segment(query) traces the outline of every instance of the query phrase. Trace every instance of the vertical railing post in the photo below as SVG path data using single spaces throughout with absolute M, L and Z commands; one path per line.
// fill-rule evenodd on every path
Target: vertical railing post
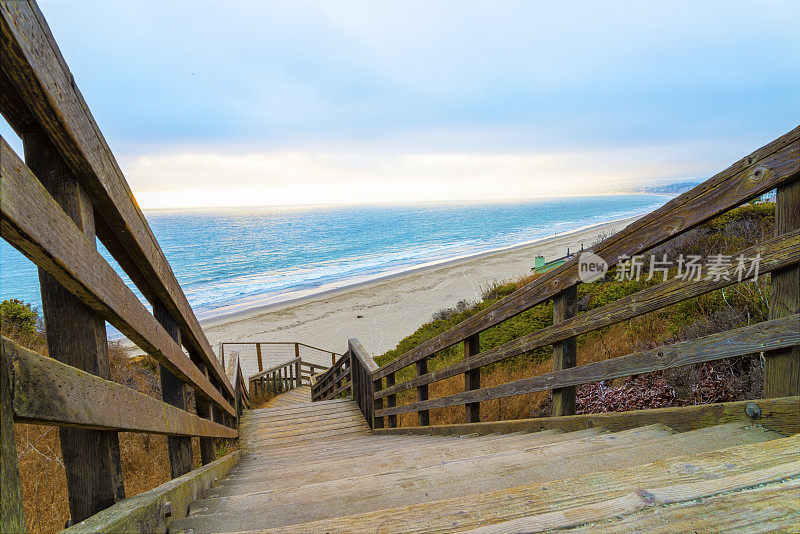
M 427 383 L 416 388 L 416 398 L 418 402 L 428 400 L 429 392 L 429 387 Z M 423 358 L 415 363 L 416 371 L 418 377 L 427 374 L 427 358 Z M 429 410 L 422 410 L 417 412 L 418 422 L 419 426 L 429 426 Z
M 800 346 L 797 345 L 783 349 L 765 352 L 764 385 L 764 398 L 770 398 L 800 395 Z M 771 273 L 772 291 L 769 314 L 769 319 L 776 319 L 800 312 L 800 262 Z M 800 179 L 795 179 L 793 182 L 777 187 L 775 219 L 775 232 L 776 236 L 800 229 Z
M 553 301 L 554 324 L 558 324 L 577 315 L 577 285 L 572 285 L 554 296 Z M 577 363 L 577 337 L 572 337 L 553 344 L 553 371 L 575 367 Z M 552 416 L 574 415 L 576 407 L 576 389 L 574 385 L 552 390 Z
M 214 438 L 199 437 L 201 460 L 203 466 L 216 460 L 216 451 Z M 202 418 L 206 419 L 213 420 L 212 409 L 212 404 L 209 400 L 198 394 L 195 394 L 195 404 L 197 415 Z M 208 370 L 197 353 L 194 351 L 190 351 L 191 360 L 196 364 L 206 378 L 210 379 Z
M 0 522 L 4 532 L 15 533 L 26 533 L 25 517 L 22 491 L 15 438 L 13 410 L 11 392 L 11 382 L 8 371 L 10 370 L 5 364 L 10 358 L 3 354 L 0 365 L 0 423 L 2 454 L 0 458 L 0 472 L 2 492 L 2 507 L 0 511 Z M 0 343 L 0 351 L 5 352 L 5 345 Z
M 298 388 L 302 386 L 302 377 L 301 364 L 301 360 L 297 360 L 295 363 L 296 386 Z
M 257 358 L 258 372 L 262 372 L 263 370 L 263 364 L 261 347 L 261 343 L 256 343 L 256 352 Z
M 388 419 L 388 427 L 393 428 L 398 426 L 397 414 L 394 415 L 389 415 L 387 419 Z M 391 387 L 395 385 L 395 371 L 386 376 L 386 382 L 387 388 Z M 387 407 L 390 408 L 396 406 L 396 394 L 392 394 L 387 397 Z
M 224 371 L 225 368 L 225 364 L 224 343 L 220 342 L 219 348 L 220 360 L 221 366 Z
M 373 398 L 373 415 L 379 410 L 383 409 L 383 398 Z M 384 428 L 384 418 L 374 415 L 373 418 L 374 428 Z M 373 381 L 373 394 L 376 393 L 382 389 L 382 377 Z
M 464 358 L 467 359 L 479 353 L 480 352 L 479 333 L 475 333 L 464 340 Z M 465 391 L 476 390 L 480 388 L 480 368 L 465 372 Z M 465 404 L 465 423 L 480 422 L 480 402 Z
M 110 506 L 125 496 L 119 452 L 119 440 L 116 432 L 60 427 L 59 434 L 66 474 L 71 522 L 76 523 Z M 50 355 L 62 362 L 109 380 L 110 373 L 105 321 L 41 268 L 39 276 L 46 335 Z M 44 132 L 22 134 L 26 163 L 55 200 L 83 233 L 93 246 L 96 242 L 93 204 Z
M 176 478 L 192 470 L 192 459 L 191 438 L 187 436 L 168 436 L 168 446 L 171 470 L 171 478 Z M 171 372 L 163 366 L 159 365 L 162 396 L 162 400 L 166 403 L 181 409 L 186 409 L 185 384 Z M 181 344 L 181 333 L 176 321 L 160 300 L 153 303 L 153 315 L 180 347 Z

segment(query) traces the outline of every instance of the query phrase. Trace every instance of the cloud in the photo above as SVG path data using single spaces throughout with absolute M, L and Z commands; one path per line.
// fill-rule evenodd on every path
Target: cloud
M 719 169 L 704 146 L 661 145 L 631 148 L 539 153 L 517 153 L 415 152 L 294 150 L 240 153 L 210 153 L 191 151 L 156 154 L 135 158 L 123 167 L 142 208 L 275 205 L 314 205 L 498 199 L 621 192 L 636 182 L 702 176 Z

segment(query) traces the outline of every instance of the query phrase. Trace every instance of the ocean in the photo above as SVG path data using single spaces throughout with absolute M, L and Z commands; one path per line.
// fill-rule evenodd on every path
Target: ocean
M 189 301 L 200 319 L 204 319 L 284 299 L 372 279 L 424 265 L 511 246 L 601 223 L 647 213 L 672 198 L 665 195 L 633 194 L 544 199 L 516 202 L 505 202 L 329 207 L 266 207 L 215 209 L 145 211 L 146 216 Z M 0 241 L 0 299 L 19 298 L 40 307 L 40 300 L 36 267 L 5 241 Z M 115 267 L 129 286 L 135 288 L 100 245 L 101 252 Z

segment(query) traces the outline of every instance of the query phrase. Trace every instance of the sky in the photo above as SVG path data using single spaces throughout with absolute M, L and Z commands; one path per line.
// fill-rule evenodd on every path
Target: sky
M 536 2 L 327 2 L 38 0 L 42 10 L 84 96 L 143 208 L 477 200 L 618 192 L 640 185 L 673 180 L 702 180 L 798 125 L 800 114 L 800 2 Z M 19 151 L 19 142 L 3 121 L 0 133 Z

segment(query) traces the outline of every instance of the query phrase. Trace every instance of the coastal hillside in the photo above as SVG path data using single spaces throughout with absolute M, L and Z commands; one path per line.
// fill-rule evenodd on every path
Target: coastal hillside
M 694 298 L 637 318 L 578 336 L 578 366 L 767 320 L 771 285 L 768 275 Z M 758 354 L 585 385 L 577 390 L 577 414 L 654 408 L 760 398 L 763 385 L 763 366 Z M 653 249 L 654 256 L 662 260 L 664 256 L 674 265 L 680 256 L 719 254 L 730 255 L 774 234 L 775 202 L 761 201 L 739 207 Z M 393 349 L 376 358 L 378 364 L 383 365 L 493 304 L 540 276 L 534 274 L 521 279 L 485 287 L 480 302 L 461 301 L 457 306 L 441 310 Z M 660 282 L 663 276 L 644 262 L 639 280 L 618 280 L 617 268 L 609 270 L 602 280 L 578 286 L 578 312 L 593 309 Z M 545 346 L 525 354 L 490 365 L 481 374 L 481 388 L 552 371 L 552 346 Z M 544 302 L 480 334 L 480 350 L 484 351 L 553 324 L 552 302 Z M 542 392 L 483 402 L 481 408 L 481 419 L 485 421 L 545 416 L 550 414 L 550 393 Z M 430 372 L 463 359 L 463 349 L 459 343 L 436 354 L 428 363 Z M 463 392 L 464 380 L 460 375 L 431 384 L 431 398 Z M 431 425 L 463 422 L 463 408 L 458 406 L 431 410 Z M 402 426 L 416 426 L 416 413 L 402 414 Z M 413 402 L 414 390 L 398 394 L 398 404 Z M 413 370 L 405 369 L 396 376 L 399 383 L 412 377 Z

